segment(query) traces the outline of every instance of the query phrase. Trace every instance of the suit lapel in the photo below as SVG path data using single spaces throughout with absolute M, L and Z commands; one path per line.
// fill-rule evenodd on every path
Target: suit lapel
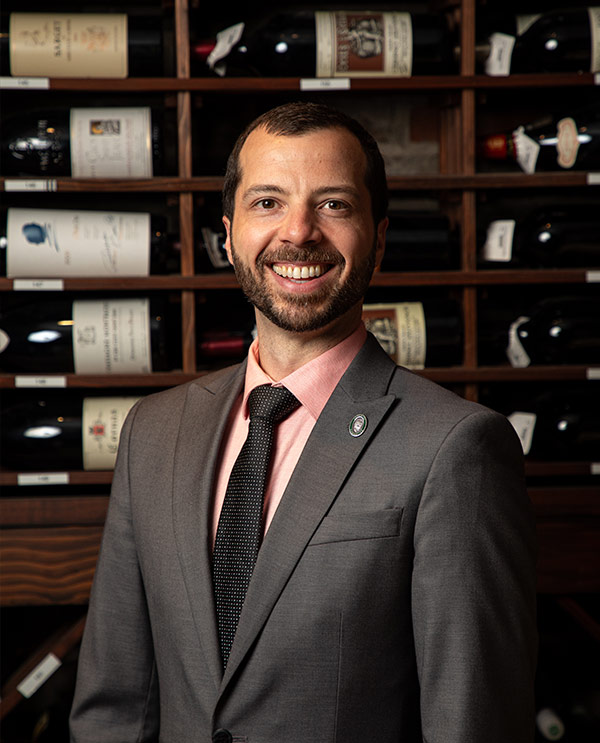
M 194 620 L 216 688 L 221 682 L 222 668 L 217 636 L 212 582 L 210 528 L 214 474 L 221 441 L 230 410 L 243 385 L 245 369 L 245 364 L 206 383 L 201 379 L 189 386 L 175 454 L 173 492 L 173 522 L 178 552 Z
M 369 338 L 334 391 L 316 423 L 288 485 L 261 548 L 248 591 L 221 689 L 221 693 L 259 633 L 313 534 L 330 508 L 354 464 L 376 432 L 385 415 L 395 400 L 395 396 L 386 394 L 390 378 L 396 367 L 374 338 Z M 351 436 L 348 429 L 351 421 L 357 414 L 363 414 L 368 421 L 366 431 L 358 437 Z

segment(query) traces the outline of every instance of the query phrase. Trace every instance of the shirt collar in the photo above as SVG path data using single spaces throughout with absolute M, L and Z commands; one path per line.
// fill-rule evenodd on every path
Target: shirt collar
M 367 334 L 365 326 L 362 322 L 353 333 L 335 346 L 302 366 L 276 383 L 260 366 L 258 339 L 254 340 L 249 349 L 242 406 L 244 418 L 248 417 L 248 397 L 253 388 L 263 384 L 285 386 L 300 402 L 316 420 L 346 370 L 366 340 Z

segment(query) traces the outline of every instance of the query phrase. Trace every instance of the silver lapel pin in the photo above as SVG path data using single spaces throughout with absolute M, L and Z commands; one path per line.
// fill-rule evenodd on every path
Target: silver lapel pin
M 365 431 L 367 427 L 368 422 L 367 417 L 363 414 L 356 414 L 350 422 L 348 428 L 350 435 L 354 437 L 358 437 L 362 435 Z

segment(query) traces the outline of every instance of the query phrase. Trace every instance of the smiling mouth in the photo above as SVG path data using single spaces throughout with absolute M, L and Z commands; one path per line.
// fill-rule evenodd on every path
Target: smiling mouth
M 271 267 L 274 272 L 281 277 L 296 280 L 308 280 L 320 277 L 330 269 L 332 265 L 322 264 L 312 264 L 299 266 L 283 263 L 274 263 Z

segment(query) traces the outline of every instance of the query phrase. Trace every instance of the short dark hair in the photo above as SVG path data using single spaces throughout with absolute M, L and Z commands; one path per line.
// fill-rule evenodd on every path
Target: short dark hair
M 357 139 L 366 157 L 365 183 L 370 193 L 373 219 L 376 226 L 387 215 L 388 199 L 388 192 L 384 160 L 375 139 L 356 119 L 330 106 L 311 102 L 294 102 L 281 105 L 264 113 L 251 122 L 239 136 L 228 159 L 222 194 L 224 215 L 233 219 L 235 196 L 241 177 L 239 159 L 242 148 L 251 132 L 261 127 L 271 134 L 287 136 L 301 135 L 306 133 L 325 129 L 342 128 L 351 132 Z

